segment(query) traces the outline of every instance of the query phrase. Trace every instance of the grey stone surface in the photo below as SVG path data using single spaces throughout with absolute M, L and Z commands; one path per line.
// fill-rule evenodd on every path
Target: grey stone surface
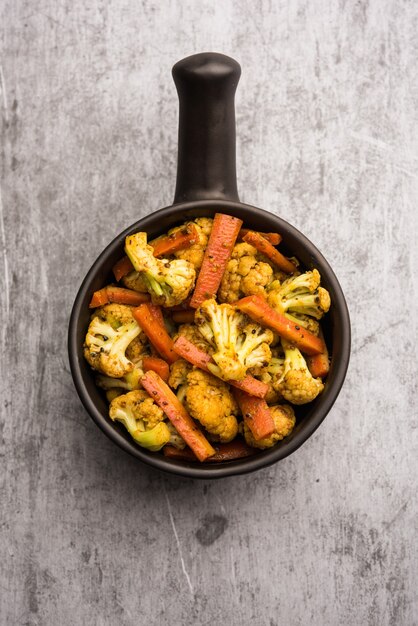
M 418 164 L 418 6 L 415 2 L 383 0 L 210 1 L 96 0 L 2 0 L 0 8 L 1 42 L 1 217 L 0 221 L 1 391 L 1 511 L 0 624 L 188 625 L 417 625 L 417 336 L 416 309 Z M 203 49 L 219 51 L 236 57 L 244 69 L 237 96 L 239 190 L 243 200 L 276 212 L 305 232 L 330 260 L 346 293 L 353 321 L 353 354 L 347 381 L 334 409 L 314 436 L 290 458 L 258 474 L 214 482 L 195 482 L 158 474 L 119 451 L 95 426 L 84 412 L 73 388 L 65 349 L 69 311 L 81 280 L 100 250 L 125 226 L 172 200 L 176 168 L 177 100 L 169 69 L 176 60 Z

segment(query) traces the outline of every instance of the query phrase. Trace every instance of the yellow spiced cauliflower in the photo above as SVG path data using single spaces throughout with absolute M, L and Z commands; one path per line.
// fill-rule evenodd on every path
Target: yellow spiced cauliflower
M 214 376 L 198 369 L 193 369 L 187 376 L 187 387 L 185 397 L 187 407 L 191 416 L 200 422 L 207 432 L 211 434 L 213 439 L 224 443 L 228 442 L 235 438 L 238 432 L 238 423 L 235 416 L 238 414 L 238 407 L 228 387 L 228 385 Z
M 153 257 L 153 247 L 147 244 L 147 233 L 139 232 L 132 235 L 128 235 L 125 240 L 125 251 L 136 271 L 140 273 L 153 303 L 167 307 L 176 306 L 185 300 L 194 286 L 196 273 L 192 264 L 185 260 L 179 259 L 171 260 Z
M 212 218 L 198 218 L 192 222 L 198 231 L 199 237 L 199 241 L 188 248 L 174 253 L 174 255 L 177 259 L 181 259 L 191 263 L 195 270 L 199 270 L 202 264 L 205 251 L 212 228 L 213 222 Z
M 306 361 L 299 349 L 287 341 L 282 339 L 282 344 L 285 355 L 283 363 L 283 368 L 280 373 L 275 386 L 287 401 L 297 405 L 305 404 L 313 401 L 324 389 L 324 384 L 320 378 L 314 378 L 309 371 Z
M 256 249 L 248 243 L 240 243 L 235 246 L 223 276 L 218 294 L 220 302 L 233 303 L 245 296 L 264 293 L 265 287 L 272 281 L 273 270 L 270 264 L 260 260 Z
M 127 347 L 141 334 L 141 329 L 133 317 L 130 306 L 118 304 L 108 304 L 99 309 L 90 322 L 85 339 L 84 350 L 84 355 L 91 367 L 109 377 L 119 378 L 134 370 L 134 364 L 126 355 Z
M 152 451 L 158 451 L 162 447 L 169 442 L 172 435 L 164 420 L 164 414 L 161 408 L 157 406 L 145 390 L 136 390 L 117 397 L 110 402 L 109 415 L 113 421 L 121 421 L 135 441 L 140 445 Z

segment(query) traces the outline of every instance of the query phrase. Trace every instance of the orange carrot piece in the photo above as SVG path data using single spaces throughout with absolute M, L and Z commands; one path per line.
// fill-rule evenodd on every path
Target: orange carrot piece
M 194 224 L 190 223 L 172 233 L 158 238 L 149 244 L 154 247 L 154 255 L 156 257 L 173 253 L 180 250 L 186 249 L 199 241 L 199 234 Z
M 164 319 L 161 307 L 150 302 L 149 304 L 148 302 L 148 309 L 152 315 L 158 322 L 161 326 L 165 327 Z
M 156 313 L 155 305 L 144 303 L 133 310 L 133 316 L 159 354 L 169 363 L 172 363 L 179 358 L 178 354 L 174 351 L 173 342 L 165 327 L 164 323 L 162 323 L 158 313 Z M 160 310 L 160 315 L 162 315 Z
M 190 363 L 203 370 L 209 372 L 208 363 L 213 362 L 211 356 L 207 353 L 200 349 L 182 335 L 174 342 L 174 348 L 179 355 Z M 234 380 L 226 381 L 230 385 L 243 390 L 249 394 L 263 399 L 267 393 L 269 388 L 267 384 L 262 382 L 247 374 L 243 380 L 239 381 Z
M 282 239 L 281 235 L 277 233 L 268 233 L 260 232 L 257 234 L 259 234 L 271 244 L 274 246 L 278 245 Z M 238 241 L 243 240 L 244 236 L 248 233 L 252 231 L 250 230 L 252 229 L 242 228 L 241 229 L 238 236 Z M 252 232 L 256 232 L 258 231 L 254 231 Z
M 250 230 L 243 238 L 244 241 L 253 246 L 261 253 L 268 257 L 278 268 L 287 273 L 293 274 L 297 269 L 295 265 L 281 253 L 259 233 Z
M 112 285 L 110 285 L 106 288 L 108 296 L 110 302 L 129 305 L 134 306 L 138 306 L 145 302 L 149 302 L 149 294 L 142 293 L 129 289 Z
M 104 305 L 109 303 L 109 299 L 107 291 L 107 287 L 101 289 L 94 292 L 91 300 L 89 306 L 89 308 L 96 308 Z
M 125 256 L 117 262 L 113 267 L 112 270 L 115 277 L 116 281 L 120 281 L 122 277 L 134 270 L 134 268 L 130 260 L 127 256 Z
M 95 308 L 110 303 L 116 303 L 137 306 L 145 302 L 149 301 L 149 296 L 146 294 L 140 293 L 133 290 L 127 289 L 112 285 L 110 285 L 95 292 L 89 305 L 89 308 Z
M 234 390 L 234 394 L 242 413 L 244 421 L 249 428 L 256 441 L 269 437 L 275 431 L 275 424 L 268 406 L 265 400 L 251 396 L 241 390 Z
M 202 265 L 196 282 L 196 286 L 190 302 L 191 308 L 198 308 L 204 300 L 214 297 L 216 294 L 222 279 L 226 266 L 231 255 L 240 229 L 243 222 L 238 218 L 224 214 L 218 213 L 214 217 L 212 230 L 209 239 L 205 252 Z
M 199 461 L 204 461 L 209 457 L 215 454 L 215 450 L 211 445 L 173 392 L 157 373 L 150 370 L 141 378 L 141 384 L 151 397 L 165 413 L 177 431 L 187 444 L 193 451 Z
M 190 310 L 179 311 L 173 312 L 172 316 L 172 320 L 177 323 L 180 324 L 188 323 L 192 323 L 194 322 L 195 310 L 193 309 L 188 309 Z
M 259 295 L 247 296 L 235 303 L 236 307 L 256 322 L 275 331 L 282 337 L 292 343 L 303 352 L 309 355 L 320 354 L 323 350 L 323 341 L 318 337 L 271 308 L 263 297 Z
M 243 441 L 240 438 L 229 443 L 223 444 L 214 444 L 215 454 L 207 459 L 206 462 L 221 462 L 234 460 L 252 455 L 258 452 L 258 450 L 249 446 Z M 198 462 L 197 458 L 191 449 L 186 447 L 182 451 L 170 445 L 166 445 L 163 449 L 163 454 L 168 458 L 192 462 Z
M 148 357 L 143 357 L 142 364 L 144 372 L 151 370 L 155 372 L 166 382 L 169 380 L 170 371 L 168 363 L 162 359 L 150 356 Z
M 205 371 L 209 371 L 208 364 L 212 362 L 212 359 L 210 355 L 196 346 L 184 336 L 179 336 L 174 342 L 173 346 L 176 352 L 183 358 L 193 365 Z
M 229 384 L 238 389 L 240 389 L 252 396 L 263 398 L 267 395 L 269 388 L 267 384 L 259 380 L 248 374 L 243 380 L 239 381 L 227 381 Z
M 309 370 L 313 377 L 318 378 L 316 377 L 324 378 L 328 375 L 329 371 L 330 363 L 329 355 L 322 331 L 320 328 L 319 336 L 323 343 L 323 349 L 321 353 L 312 356 L 308 356 L 306 360 Z

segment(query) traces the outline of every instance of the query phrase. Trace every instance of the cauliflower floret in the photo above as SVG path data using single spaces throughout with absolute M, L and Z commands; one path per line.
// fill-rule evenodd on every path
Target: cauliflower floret
M 225 382 L 220 380 L 208 373 L 195 368 L 187 375 L 187 387 L 186 396 L 187 406 L 191 416 L 200 422 L 203 427 L 211 434 L 214 440 L 225 443 L 234 439 L 238 431 L 238 423 L 236 417 L 238 410 L 237 405 Z
M 306 317 L 299 317 L 300 315 L 313 317 L 318 320 L 329 310 L 331 302 L 328 291 L 320 286 L 320 273 L 315 269 L 287 279 L 279 286 L 274 282 L 270 285 L 268 297 L 269 304 L 276 310 L 281 313 L 289 316 L 296 315 L 293 319 L 297 319 L 302 326 L 305 326 Z
M 102 375 L 96 376 L 96 384 L 101 388 L 107 391 L 118 389 L 122 390 L 121 393 L 124 393 L 123 389 L 129 391 L 140 389 L 141 387 L 141 379 L 144 374 L 141 366 L 137 363 L 136 363 L 133 370 L 120 378 L 112 378 Z
M 195 319 L 199 331 L 215 350 L 212 356 L 215 363 L 209 363 L 208 367 L 212 373 L 226 380 L 243 380 L 249 368 L 264 364 L 270 360 L 271 354 L 269 346 L 273 339 L 273 332 L 254 323 L 248 323 L 248 318 L 228 304 L 218 305 L 214 299 L 204 301 L 196 312 Z
M 125 250 L 136 271 L 141 273 L 151 297 L 153 303 L 167 307 L 176 306 L 186 299 L 194 285 L 196 273 L 192 264 L 182 259 L 177 259 L 170 261 L 166 259 L 157 259 L 153 254 L 153 248 L 147 244 L 147 235 L 143 231 L 135 234 L 127 236 L 125 242 Z
M 99 308 L 94 311 L 91 319 L 98 317 L 101 321 L 110 323 L 115 330 L 122 324 L 127 324 L 131 322 L 133 318 L 132 314 L 132 310 L 130 306 L 114 303 L 110 303 Z
M 183 359 L 179 359 L 170 365 L 170 374 L 169 378 L 168 383 L 171 388 L 176 389 L 187 382 L 187 377 L 193 366 Z
M 130 343 L 141 333 L 141 329 L 133 317 L 130 306 L 116 304 L 108 304 L 98 310 L 89 325 L 84 344 L 84 355 L 89 364 L 95 369 L 112 378 L 120 378 L 134 369 L 134 363 L 127 357 L 125 353 Z
M 253 295 L 264 292 L 265 287 L 270 283 L 273 273 L 273 269 L 269 263 L 261 261 L 256 249 L 252 246 L 246 243 L 240 243 L 235 246 L 223 276 L 218 294 L 220 302 L 232 303 L 244 296 Z
M 288 436 L 292 431 L 296 422 L 296 419 L 293 408 L 289 405 L 283 404 L 285 405 L 276 405 L 269 408 L 275 424 L 275 430 L 269 437 L 256 441 L 245 422 L 243 427 L 245 439 L 248 445 L 256 448 L 263 449 L 269 448 L 275 445 L 279 441 Z
M 276 388 L 280 391 L 285 399 L 293 404 L 299 405 L 308 403 L 314 400 L 324 388 L 321 378 L 313 378 L 309 370 L 305 360 L 299 349 L 287 341 L 282 339 L 282 344 L 285 355 L 283 366 L 283 371 L 276 384 Z
M 283 372 L 284 364 L 283 352 L 280 343 L 280 347 L 276 347 L 271 350 L 273 356 L 267 364 L 262 366 L 251 368 L 250 373 L 256 378 L 268 385 L 268 391 L 264 399 L 265 399 L 268 405 L 276 404 L 284 400 L 283 396 L 280 390 L 280 386 L 278 383 Z
M 135 364 L 141 365 L 144 356 L 148 355 L 148 340 L 145 334 L 141 328 L 141 333 L 130 343 L 126 351 L 127 358 Z
M 174 253 L 175 257 L 189 262 L 193 265 L 196 271 L 200 269 L 203 261 L 204 254 L 212 228 L 213 222 L 212 218 L 198 218 L 193 222 L 199 234 L 199 241 L 188 248 Z
M 274 380 L 274 375 L 269 372 L 267 366 L 262 368 L 253 368 L 250 372 L 253 376 L 264 383 L 268 385 L 268 389 L 267 393 L 264 398 L 268 405 L 275 404 L 283 400 L 283 397 L 279 390 L 275 388 Z
M 184 337 L 200 349 L 210 354 L 214 351 L 212 346 L 208 343 L 201 333 L 198 328 L 195 324 L 184 324 L 179 326 L 177 334 L 174 339 L 180 336 Z
M 122 277 L 121 281 L 123 285 L 127 288 L 143 293 L 147 293 L 147 286 L 145 282 L 144 278 L 142 274 L 134 270 L 130 272 L 126 275 Z
M 109 416 L 114 421 L 116 420 L 122 422 L 135 441 L 140 445 L 152 451 L 158 451 L 163 446 L 170 441 L 171 434 L 164 420 L 164 414 L 161 408 L 157 406 L 145 390 L 136 390 L 120 396 L 112 400 L 109 409 Z
M 312 317 L 309 317 L 309 315 L 299 314 L 286 312 L 285 316 L 296 324 L 304 328 L 313 334 L 318 336 L 320 331 L 320 325 L 318 321 Z

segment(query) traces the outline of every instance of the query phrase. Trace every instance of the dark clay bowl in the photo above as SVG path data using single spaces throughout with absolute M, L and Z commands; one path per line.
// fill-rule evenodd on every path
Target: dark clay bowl
M 173 67 L 173 75 L 180 101 L 179 137 L 177 182 L 173 205 L 157 211 L 135 223 L 115 238 L 94 263 L 81 285 L 72 310 L 69 328 L 69 360 L 76 389 L 86 410 L 104 433 L 123 449 L 140 460 L 160 470 L 193 478 L 215 478 L 251 472 L 279 461 L 298 449 L 314 432 L 323 420 L 336 400 L 344 380 L 348 365 L 350 352 L 350 321 L 345 299 L 335 274 L 321 253 L 302 233 L 285 221 L 266 211 L 239 202 L 236 180 L 235 157 L 235 125 L 234 96 L 240 75 L 240 65 L 231 58 L 216 53 L 202 53 L 182 60 Z M 108 405 L 102 391 L 95 385 L 94 374 L 83 357 L 83 343 L 90 316 L 88 305 L 93 292 L 112 281 L 111 267 L 124 255 L 124 240 L 127 235 L 139 231 L 146 231 L 151 239 L 186 220 L 202 216 L 212 216 L 217 212 L 224 212 L 241 218 L 246 226 L 260 231 L 281 233 L 283 240 L 281 248 L 287 254 L 297 256 L 306 269 L 317 268 L 321 274 L 323 286 L 329 290 L 333 305 L 323 321 L 323 328 L 332 358 L 330 371 L 323 392 L 313 403 L 296 408 L 297 424 L 291 435 L 271 449 L 259 452 L 253 456 L 231 462 L 199 464 L 165 458 L 161 453 L 152 453 L 137 446 L 122 426 L 111 421 L 108 416 Z

